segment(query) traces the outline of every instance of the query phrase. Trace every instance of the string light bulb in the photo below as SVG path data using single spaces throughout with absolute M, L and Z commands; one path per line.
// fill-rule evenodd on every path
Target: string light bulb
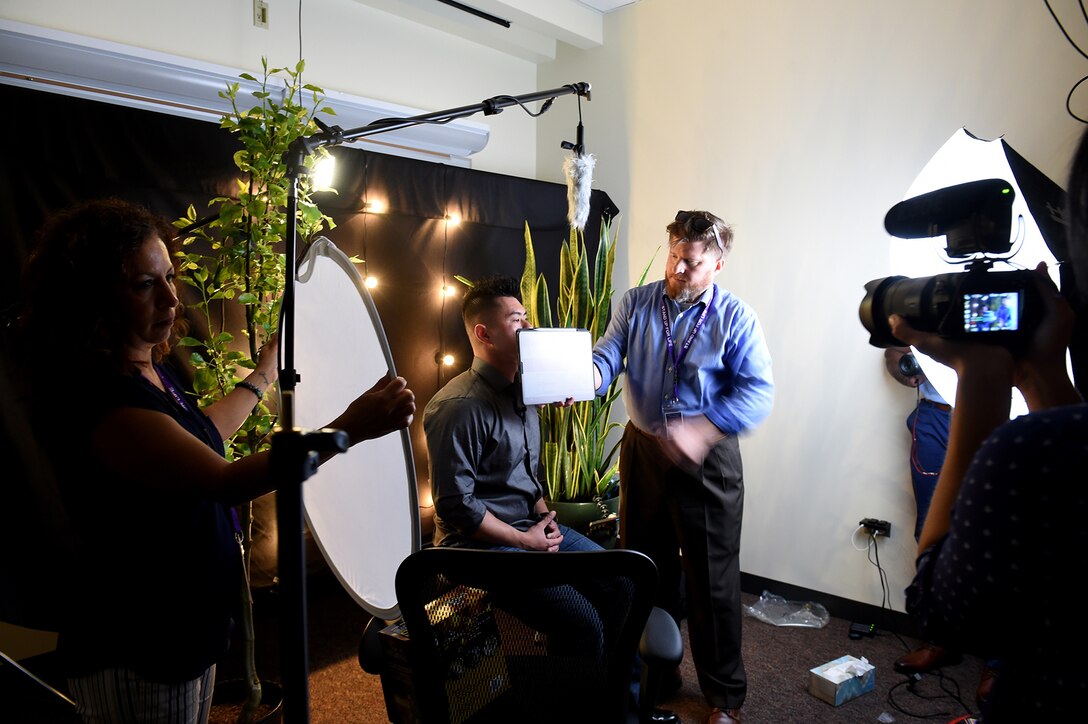
M 448 226 L 449 225 L 456 226 L 460 224 L 461 218 L 459 214 L 453 213 L 448 213 L 444 216 Z
M 454 366 L 456 359 L 453 354 L 446 352 L 442 352 L 440 349 L 435 356 L 435 361 L 438 365 L 447 367 Z
M 372 289 L 376 288 L 378 286 L 379 282 L 378 278 L 374 276 L 368 274 L 365 278 L 365 284 L 367 288 Z
M 385 212 L 386 208 L 384 203 L 380 201 L 368 201 L 363 203 L 363 211 L 367 213 L 374 213 L 379 214 Z

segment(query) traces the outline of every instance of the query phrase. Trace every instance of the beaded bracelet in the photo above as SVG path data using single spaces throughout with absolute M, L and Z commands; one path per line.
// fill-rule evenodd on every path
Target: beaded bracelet
M 263 394 L 257 386 L 244 380 L 237 383 L 236 387 L 244 388 L 252 392 L 259 400 L 263 400 Z

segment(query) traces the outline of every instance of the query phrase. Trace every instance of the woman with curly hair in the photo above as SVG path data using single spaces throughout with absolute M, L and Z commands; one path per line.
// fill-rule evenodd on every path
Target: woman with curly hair
M 243 571 L 232 506 L 275 489 L 268 451 L 231 461 L 224 458 L 224 440 L 234 433 L 277 378 L 277 340 L 274 335 L 262 350 L 255 369 L 226 396 L 202 410 L 168 362 L 169 343 L 180 330 L 183 308 L 175 287 L 175 244 L 172 226 L 143 207 L 122 200 L 112 199 L 82 203 L 47 221 L 24 271 L 24 298 L 18 329 L 28 411 L 49 458 L 79 546 L 70 570 L 75 579 L 57 644 L 80 715 L 88 722 L 206 722 L 217 662 L 226 650 Z M 346 431 L 352 444 L 408 426 L 414 412 L 414 396 L 402 378 L 386 377 L 354 401 L 330 426 Z

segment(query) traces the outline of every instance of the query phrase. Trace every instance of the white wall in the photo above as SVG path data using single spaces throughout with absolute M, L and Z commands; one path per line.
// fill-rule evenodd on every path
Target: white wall
M 354 0 L 302 0 L 302 56 L 306 61 L 305 80 L 325 89 L 395 103 L 428 112 L 473 105 L 497 94 L 519 95 L 537 90 L 534 64 L 373 9 Z M 261 57 L 267 57 L 272 67 L 293 66 L 299 57 L 299 0 L 269 0 L 269 29 L 259 29 L 252 24 L 252 0 L 111 0 L 105 3 L 82 0 L 5 0 L 0 6 L 3 18 L 259 73 Z M 489 145 L 473 158 L 472 168 L 530 178 L 535 177 L 535 121 L 515 107 L 492 117 L 474 116 L 471 120 L 491 126 Z
M 881 351 L 870 346 L 856 314 L 866 281 L 892 273 L 883 219 L 930 157 L 961 126 L 988 140 L 999 136 L 1064 188 L 1068 162 L 1082 126 L 1065 114 L 1066 93 L 1085 74 L 1085 62 L 1065 40 L 1042 2 L 916 0 L 910 4 L 853 0 L 643 0 L 606 16 L 604 47 L 588 52 L 565 47 L 556 61 L 541 67 L 541 88 L 580 79 L 593 83 L 593 100 L 584 106 L 587 149 L 598 157 L 595 187 L 606 190 L 622 209 L 628 285 L 638 277 L 677 209 L 708 208 L 734 223 L 738 241 L 718 282 L 737 293 L 759 312 L 774 357 L 778 399 L 770 419 L 742 442 L 747 492 L 741 564 L 749 573 L 872 604 L 882 603 L 879 574 L 851 536 L 863 516 L 891 521 L 892 537 L 879 543 L 879 561 L 887 571 L 893 608 L 903 611 L 903 589 L 914 571 L 913 504 L 908 468 L 909 434 L 903 422 L 914 404 L 914 393 L 894 383 L 883 370 Z M 577 118 L 559 107 L 540 122 L 538 165 L 542 177 L 558 181 L 562 152 L 556 139 L 571 137 Z M 1068 14 L 1072 27 L 1085 29 L 1078 12 Z M 655 276 L 664 265 L 659 252 Z

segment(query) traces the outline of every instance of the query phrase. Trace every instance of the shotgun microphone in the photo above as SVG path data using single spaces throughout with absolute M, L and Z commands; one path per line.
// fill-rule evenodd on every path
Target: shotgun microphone
M 565 159 L 563 166 L 567 187 L 568 209 L 568 220 L 571 225 L 579 230 L 584 230 L 589 215 L 590 207 L 592 176 L 596 161 L 595 155 L 585 153 L 584 144 L 584 128 L 580 118 L 577 128 L 577 143 L 562 142 L 561 147 L 572 150 L 573 154 Z

